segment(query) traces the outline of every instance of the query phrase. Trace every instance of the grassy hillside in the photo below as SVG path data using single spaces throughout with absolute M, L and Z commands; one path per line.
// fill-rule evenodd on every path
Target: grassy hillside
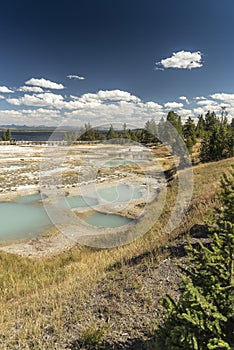
M 147 234 L 130 244 L 119 248 L 98 250 L 78 245 L 70 250 L 57 256 L 39 260 L 21 257 L 1 252 L 0 257 L 1 268 L 0 273 L 0 345 L 1 349 L 103 349 L 148 349 L 153 348 L 149 342 L 141 342 L 154 333 L 155 328 L 163 320 L 163 312 L 158 300 L 166 293 L 177 295 L 177 285 L 179 281 L 179 273 L 175 265 L 178 261 L 182 262 L 186 259 L 183 247 L 187 235 L 192 233 L 192 241 L 196 244 L 202 225 L 204 216 L 210 211 L 216 202 L 215 194 L 219 187 L 219 181 L 221 174 L 233 164 L 234 158 L 213 163 L 201 164 L 194 166 L 194 192 L 192 201 L 186 215 L 178 228 L 168 235 L 164 230 L 176 197 L 177 185 L 176 179 L 170 183 L 167 193 L 167 202 L 164 211 L 156 225 Z

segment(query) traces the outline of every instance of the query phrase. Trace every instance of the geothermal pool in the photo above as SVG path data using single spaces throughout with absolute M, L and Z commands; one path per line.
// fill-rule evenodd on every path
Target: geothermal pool
M 117 227 L 125 225 L 133 221 L 133 220 L 119 215 L 111 214 L 107 214 L 98 212 L 90 215 L 86 218 L 83 220 L 90 225 L 94 226 L 105 227 Z
M 28 195 L 17 197 L 16 200 L 17 203 L 31 203 L 40 201 L 46 198 L 47 198 L 47 196 L 39 193 L 35 193 L 35 194 Z
M 114 202 L 128 202 L 135 199 L 139 199 L 140 198 L 145 197 L 146 193 L 141 191 L 143 190 L 139 187 L 132 187 L 125 184 L 118 184 L 120 185 L 104 187 L 98 190 L 97 189 L 97 194 L 99 201 Z
M 79 195 L 77 196 L 66 197 L 65 199 L 59 201 L 58 204 L 61 207 L 74 209 L 77 208 L 82 208 L 94 206 L 98 204 L 98 200 L 95 198 L 84 196 Z
M 42 205 L 36 204 L 27 204 L 12 202 L 0 202 L 0 241 L 8 241 L 24 239 L 29 239 L 35 237 L 41 233 L 48 228 L 52 226 L 52 224 L 44 209 Z
M 46 198 L 46 196 L 39 193 L 24 196 L 17 197 L 14 202 L 0 202 L 0 241 L 13 241 L 32 238 L 38 236 L 53 225 L 49 218 L 41 200 Z M 93 192 L 93 197 L 79 195 L 58 199 L 57 205 L 61 208 L 69 208 L 73 209 L 86 208 L 91 208 L 101 203 L 129 202 L 132 200 L 140 198 L 145 195 L 139 187 L 132 187 L 125 184 L 118 184 L 120 185 L 103 187 Z M 126 217 L 113 214 L 107 214 L 99 212 L 96 212 L 83 219 L 86 223 L 92 226 L 107 227 L 117 227 L 125 225 L 131 222 L 132 220 Z

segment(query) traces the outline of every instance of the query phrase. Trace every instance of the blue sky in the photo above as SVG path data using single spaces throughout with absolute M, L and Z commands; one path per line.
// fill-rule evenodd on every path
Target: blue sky
M 1 3 L 0 25 L 0 124 L 57 125 L 64 123 L 77 126 L 89 121 L 94 125 L 118 121 L 141 126 L 150 118 L 159 119 L 173 109 L 185 119 L 189 116 L 196 118 L 199 114 L 213 109 L 219 114 L 221 106 L 226 105 L 230 117 L 234 115 L 234 85 L 233 80 L 234 46 L 232 36 L 234 32 L 234 0 L 208 0 L 184 1 L 166 0 L 162 1 L 150 0 L 92 0 L 88 1 L 74 0 L 40 1 L 10 0 Z

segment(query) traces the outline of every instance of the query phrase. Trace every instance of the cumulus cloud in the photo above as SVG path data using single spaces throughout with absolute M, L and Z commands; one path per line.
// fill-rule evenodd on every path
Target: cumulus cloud
M 205 110 L 207 109 L 205 109 L 201 107 L 197 107 L 193 109 L 193 113 L 197 116 L 202 114 L 207 111 Z
M 161 109 L 153 110 L 147 107 L 145 103 L 133 103 L 125 101 L 120 101 L 122 102 L 107 104 L 101 104 L 95 108 L 91 108 L 87 106 L 85 108 L 73 110 L 69 112 L 65 112 L 65 116 L 71 121 L 80 120 L 91 121 L 92 125 L 100 125 L 103 123 L 111 123 L 118 122 L 122 123 L 124 122 L 133 123 L 137 123 L 138 126 L 144 126 L 145 122 L 153 117 L 157 121 L 159 121 L 163 115 L 163 111 Z
M 5 116 L 9 117 L 10 116 L 20 116 L 21 114 L 21 112 L 20 111 L 12 110 L 0 110 L 0 115 L 1 117 Z
M 48 113 L 44 112 L 47 107 L 50 112 L 56 110 L 56 116 L 62 120 L 67 118 L 72 125 L 78 120 L 85 122 L 89 119 L 93 124 L 94 121 L 98 123 L 105 120 L 111 122 L 118 121 L 123 122 L 127 120 L 134 122 L 138 120 L 139 125 L 143 126 L 146 120 L 151 119 L 152 117 L 159 121 L 165 112 L 163 106 L 153 101 L 149 101 L 145 102 L 138 97 L 129 92 L 116 89 L 117 90 L 101 90 L 95 93 L 88 93 L 78 96 L 71 95 L 69 98 L 58 94 L 49 92 L 28 94 L 27 93 L 17 98 L 9 98 L 5 101 L 19 108 L 21 106 L 42 107 L 35 109 L 37 112 L 30 113 L 32 118 L 39 119 L 39 114 L 41 117 L 40 123 L 45 123 L 45 119 L 49 112 Z M 25 108 L 21 113 L 21 120 L 30 114 Z M 175 106 L 178 107 L 183 106 L 183 103 Z M 29 109 L 33 111 L 34 109 Z
M 0 111 L 0 116 L 1 124 L 3 120 L 17 124 L 38 125 L 38 124 L 51 125 L 57 125 L 61 122 L 65 122 L 68 125 L 82 125 L 89 120 L 93 126 L 101 125 L 105 123 L 126 122 L 138 125 L 139 127 L 143 127 L 146 121 L 153 118 L 158 122 L 162 117 L 166 117 L 169 110 L 175 110 L 181 117 L 184 122 L 190 116 L 195 118 L 200 114 L 205 114 L 208 110 L 213 111 L 219 114 L 221 110 L 221 105 L 227 104 L 228 115 L 234 115 L 234 94 L 217 93 L 207 97 L 196 97 L 192 99 L 187 107 L 187 96 L 179 96 L 178 102 L 166 102 L 163 106 L 155 101 L 145 101 L 127 91 L 119 90 L 100 90 L 95 93 L 92 92 L 77 96 L 73 95 L 67 96 L 59 91 L 53 93 L 34 89 L 43 88 L 35 86 L 21 86 L 20 91 L 26 92 L 23 95 L 19 93 L 17 97 L 13 98 L 7 97 L 6 101 L 12 105 L 12 110 L 8 110 Z
M 218 114 L 221 110 L 221 106 L 218 104 L 211 104 L 207 103 L 209 104 L 199 105 L 193 109 L 193 113 L 195 117 L 196 116 L 200 114 L 204 114 L 208 112 L 208 111 L 212 111 L 213 113 L 213 111 Z
M 164 104 L 165 108 L 169 109 L 173 109 L 182 108 L 183 106 L 183 104 L 182 103 L 172 102 L 168 102 Z
M 96 93 L 87 93 L 82 95 L 78 100 L 86 102 L 94 100 L 105 101 L 109 100 L 112 101 L 123 101 L 140 102 L 140 98 L 137 97 L 126 91 L 124 91 L 116 89 L 117 90 L 100 90 Z
M 7 99 L 7 102 L 16 106 L 24 105 L 29 106 L 46 106 L 56 108 L 63 108 L 63 103 L 64 99 L 62 95 L 50 93 L 43 93 L 41 94 L 35 94 L 31 95 L 25 94 L 24 96 L 17 98 L 11 98 Z
M 59 122 L 62 117 L 59 111 L 49 109 L 39 108 L 38 109 L 34 109 L 12 110 L 0 110 L 0 118 L 1 124 L 9 124 L 9 121 L 15 124 L 19 125 L 23 125 L 34 126 L 39 124 L 50 125 L 52 126 Z
M 218 105 L 216 104 L 218 103 L 213 100 L 205 99 L 201 99 L 203 100 L 199 100 L 197 103 L 197 105 L 202 106 L 213 106 Z
M 21 114 L 27 116 L 31 116 L 35 118 L 42 118 L 47 117 L 45 118 L 52 117 L 59 117 L 61 115 L 59 110 L 50 109 L 42 108 L 38 108 L 36 109 L 24 109 L 19 112 L 23 113 Z
M 182 118 L 182 120 L 186 119 L 188 117 L 193 115 L 192 111 L 189 109 L 188 109 L 183 108 L 179 109 L 178 113 Z
M 207 113 L 208 111 L 215 112 L 217 114 L 219 114 L 220 110 L 220 106 L 218 105 L 216 106 L 207 106 L 197 107 L 193 109 L 193 112 L 194 116 L 199 116 L 197 115 L 203 114 L 203 115 Z
M 216 100 L 218 100 L 228 103 L 234 103 L 234 94 L 226 93 L 216 93 L 211 95 L 210 96 L 210 97 Z
M 205 100 L 207 99 L 203 96 L 199 96 L 194 98 L 196 100 Z
M 137 121 L 139 125 L 144 125 L 145 121 L 153 117 L 159 120 L 163 115 L 163 106 L 155 102 L 151 101 L 145 102 L 136 96 L 126 91 L 116 90 L 101 90 L 96 93 L 87 93 L 80 96 L 81 97 L 71 95 L 72 100 L 65 103 L 67 109 L 71 110 L 64 113 L 65 117 L 68 118 L 71 123 L 77 119 L 81 121 L 84 120 L 89 120 L 94 124 L 119 121 L 120 122 L 128 121 L 134 123 Z
M 150 101 L 151 102 L 147 102 L 145 103 L 146 107 L 150 108 L 151 109 L 162 109 L 163 108 L 160 104 Z
M 79 97 L 73 96 L 72 94 L 71 98 L 76 101 L 78 101 L 85 104 L 92 103 L 97 103 L 101 104 L 102 103 L 124 101 L 136 103 L 138 103 L 142 100 L 139 98 L 134 95 L 133 95 L 126 91 L 119 90 L 115 89 L 117 90 L 100 90 L 96 93 L 88 93 L 84 94 Z M 71 102 L 72 105 L 75 102 Z
M 25 92 L 30 92 L 39 93 L 43 93 L 43 89 L 41 87 L 33 86 L 23 86 L 19 88 L 18 91 Z
M 72 95 L 70 101 L 66 101 L 62 95 L 48 92 L 37 94 L 31 94 L 33 95 L 25 94 L 24 96 L 16 98 L 8 98 L 7 102 L 16 106 L 24 105 L 29 106 L 46 106 L 48 107 L 62 109 L 62 108 L 71 110 L 75 109 L 94 108 L 99 107 L 97 106 L 106 104 L 110 105 L 112 103 L 116 104 L 125 101 L 133 104 L 142 102 L 139 98 L 133 95 L 128 92 L 119 90 L 101 90 L 96 93 L 87 93 L 82 95 L 78 97 Z M 159 105 L 155 103 L 154 106 L 153 104 L 147 106 L 153 108 L 158 108 Z
M 85 77 L 71 74 L 66 76 L 68 77 L 67 78 L 71 79 L 80 80 L 85 80 Z
M 137 97 L 128 92 L 119 90 L 101 90 L 97 92 L 97 97 L 102 100 L 107 100 L 118 101 L 118 100 L 135 102 L 139 102 L 141 101 L 140 98 Z
M 14 91 L 9 89 L 8 87 L 4 86 L 0 86 L 0 92 L 3 93 L 13 93 Z
M 47 80 L 43 78 L 37 79 L 39 78 L 32 78 L 25 82 L 26 85 L 38 86 L 42 88 L 53 89 L 64 89 L 65 87 L 61 84 L 56 83 L 49 80 Z
M 101 90 L 96 93 L 88 93 L 84 94 L 79 97 L 77 96 L 71 95 L 72 100 L 68 102 L 65 102 L 65 108 L 70 109 L 70 110 L 79 108 L 82 109 L 93 109 L 99 107 L 103 108 L 103 106 L 108 106 L 109 110 L 114 108 L 121 109 L 130 107 L 128 106 L 134 107 L 135 104 L 138 108 L 145 107 L 143 108 L 158 110 L 163 107 L 157 103 L 151 101 L 146 103 L 142 102 L 140 98 L 125 91 L 117 90 Z
M 161 61 L 154 63 L 156 64 L 156 68 L 163 69 L 171 68 L 184 69 L 188 69 L 199 68 L 203 66 L 202 59 L 202 55 L 200 51 L 191 52 L 182 50 L 182 51 L 177 52 L 172 54 L 172 56 L 161 60 Z
M 189 103 L 189 102 L 186 96 L 180 96 L 179 98 L 180 100 L 184 100 L 188 105 Z

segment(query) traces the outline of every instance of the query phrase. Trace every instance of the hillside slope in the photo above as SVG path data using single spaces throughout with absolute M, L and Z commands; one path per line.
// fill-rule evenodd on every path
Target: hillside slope
M 187 263 L 184 248 L 187 236 L 191 237 L 192 243 L 196 245 L 199 240 L 207 241 L 203 218 L 217 203 L 215 195 L 219 187 L 220 175 L 233 164 L 234 158 L 212 163 L 202 164 L 194 167 L 194 190 L 193 197 L 186 215 L 180 225 L 171 234 L 166 234 L 164 229 L 176 196 L 177 187 L 176 180 L 170 182 L 165 209 L 158 222 L 147 234 L 130 244 L 122 247 L 106 250 L 98 250 L 78 245 L 58 256 L 37 260 L 20 257 L 10 254 L 0 252 L 1 269 L 0 286 L 1 291 L 0 338 L 1 349 L 112 349 L 155 349 L 154 340 L 147 342 L 153 336 L 155 328 L 163 319 L 163 311 L 158 301 L 166 292 L 177 297 L 178 293 L 177 287 L 180 277 L 176 263 Z

